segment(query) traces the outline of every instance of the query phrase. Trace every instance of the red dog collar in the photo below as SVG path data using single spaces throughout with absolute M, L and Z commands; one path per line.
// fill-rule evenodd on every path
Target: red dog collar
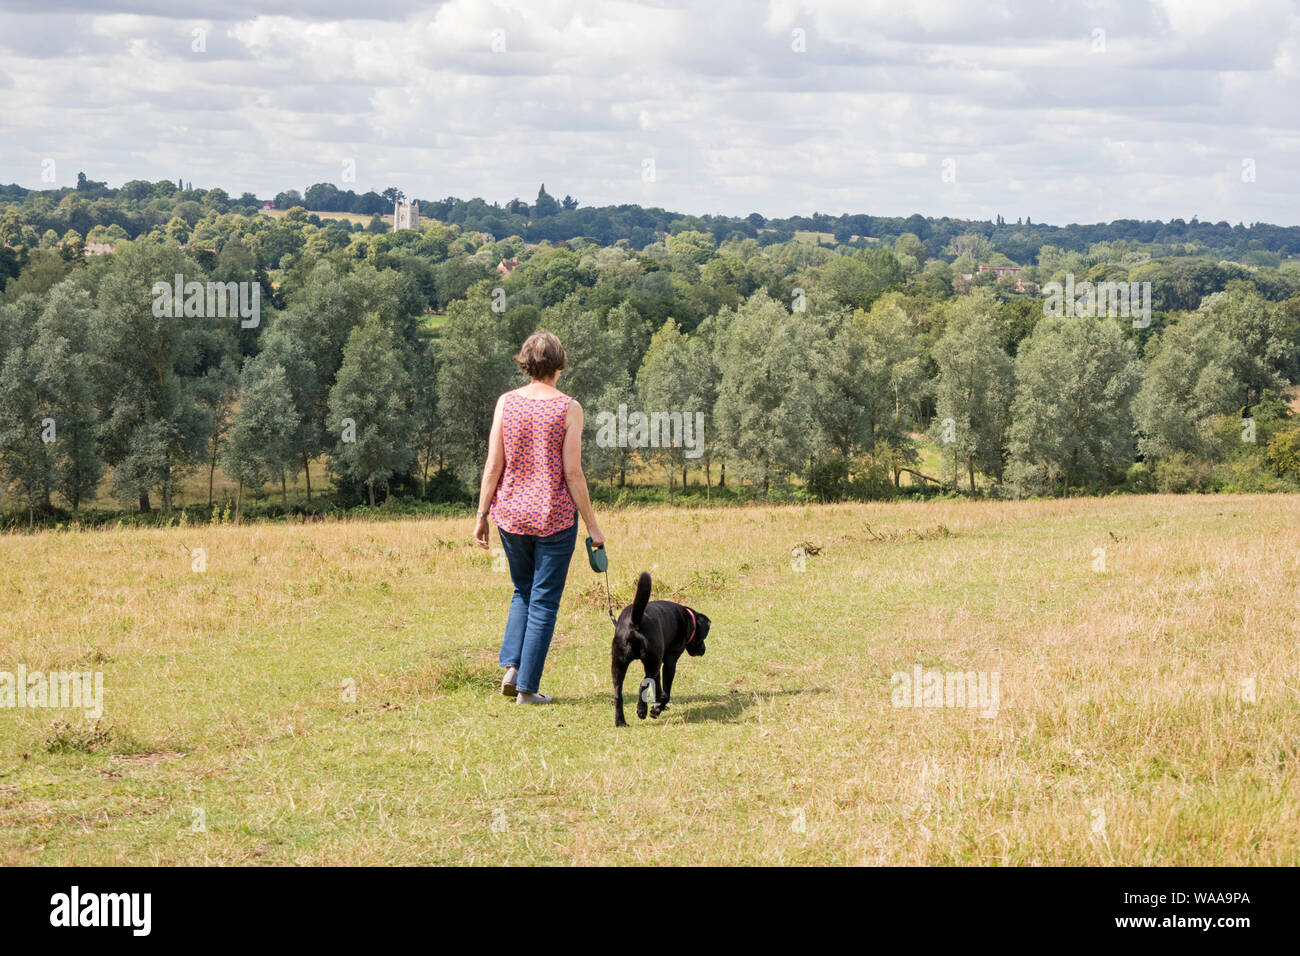
M 692 610 L 687 606 L 686 609 L 692 620 L 692 632 L 686 643 L 688 645 L 693 639 L 697 630 L 697 624 L 695 616 Z

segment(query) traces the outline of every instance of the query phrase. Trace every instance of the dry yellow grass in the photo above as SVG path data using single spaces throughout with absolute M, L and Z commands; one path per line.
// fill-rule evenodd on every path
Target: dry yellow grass
M 345 220 L 352 224 L 368 225 L 372 219 L 371 215 L 346 212 L 320 211 L 308 210 L 309 215 L 314 215 L 324 220 L 332 219 L 339 220 Z M 275 219 L 283 217 L 289 210 L 285 209 L 260 209 L 259 213 Z M 386 213 L 381 213 L 380 218 L 389 221 L 388 230 L 391 231 L 391 223 L 393 212 L 390 208 Z
M 57 533 L 0 538 L 0 670 L 102 670 L 106 704 L 96 737 L 77 712 L 0 709 L 0 863 L 479 863 L 1300 864 L 1298 601 L 1300 594 L 1300 499 L 1293 496 L 1186 496 L 1005 503 L 933 503 L 613 512 L 605 518 L 617 599 L 628 600 L 636 571 L 654 568 L 656 597 L 675 592 L 714 619 L 708 654 L 679 668 L 675 703 L 661 719 L 612 728 L 603 587 L 577 555 L 542 688 L 558 698 L 553 708 L 517 708 L 495 693 L 495 657 L 510 584 L 468 540 L 469 522 L 444 520 Z M 917 667 L 998 673 L 1000 701 L 993 719 L 968 708 L 893 707 L 890 675 Z M 194 548 L 206 551 L 206 571 L 191 570 Z M 802 573 L 790 551 L 810 547 Z

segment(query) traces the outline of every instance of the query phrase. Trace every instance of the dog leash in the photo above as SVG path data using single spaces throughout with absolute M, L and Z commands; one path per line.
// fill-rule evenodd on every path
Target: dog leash
M 610 591 L 608 580 L 608 573 L 606 570 L 604 573 L 605 584 L 607 595 L 607 612 L 612 623 L 617 627 L 617 621 L 613 613 L 612 597 Z
M 604 550 L 604 546 L 593 547 L 592 537 L 588 536 L 585 541 L 591 568 L 598 574 L 603 574 L 607 596 L 608 614 L 611 620 L 617 627 L 617 621 L 613 613 L 612 597 L 608 581 L 608 558 Z

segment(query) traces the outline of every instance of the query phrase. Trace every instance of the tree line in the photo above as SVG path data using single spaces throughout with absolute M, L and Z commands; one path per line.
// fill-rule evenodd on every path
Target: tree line
M 878 242 L 891 243 L 906 234 L 916 237 L 926 259 L 951 258 L 951 246 L 961 237 L 979 237 L 995 253 L 1019 264 L 1029 264 L 1044 245 L 1082 254 L 1098 243 L 1127 243 L 1145 248 L 1153 257 L 1210 255 L 1254 266 L 1276 266 L 1300 253 L 1300 227 L 1174 219 L 1168 221 L 1132 220 L 1059 226 L 1032 222 L 1029 215 L 983 221 L 931 217 L 817 213 L 787 217 L 694 215 L 635 204 L 583 206 L 569 194 L 557 200 L 542 185 L 532 203 L 516 197 L 504 203 L 450 196 L 439 199 L 415 197 L 424 217 L 499 240 L 514 236 L 528 242 L 588 240 L 607 246 L 622 241 L 639 250 L 669 234 L 695 230 L 711 235 L 716 244 L 735 237 L 756 239 L 761 245 L 780 244 L 811 235 L 824 245 L 866 247 Z M 247 191 L 236 197 L 219 188 L 197 189 L 182 180 L 133 180 L 115 188 L 79 175 L 75 186 L 32 191 L 16 184 L 0 185 L 0 246 L 33 248 L 74 239 L 81 242 L 113 242 L 158 233 L 183 243 L 208 240 L 221 230 L 216 221 L 225 216 L 255 217 L 264 200 Z M 300 191 L 291 188 L 269 198 L 279 210 L 301 208 L 306 212 L 344 212 L 373 217 L 364 225 L 313 217 L 314 225 L 342 232 L 384 233 L 396 199 L 404 194 L 396 186 L 362 192 L 318 182 Z M 0 276 L 15 267 L 0 251 Z M 278 268 L 278 258 L 266 258 L 267 268 Z
M 235 509 L 268 495 L 288 505 L 288 483 L 301 480 L 309 502 L 318 502 L 321 469 L 328 471 L 336 504 L 376 504 L 391 498 L 458 498 L 481 467 L 495 398 L 521 380 L 510 359 L 528 333 L 546 327 L 564 340 L 571 361 L 560 385 L 587 408 L 586 468 L 611 494 L 649 464 L 670 496 L 694 482 L 705 493 L 867 498 L 938 489 L 988 495 L 1065 494 L 1111 490 L 1282 489 L 1300 479 L 1300 433 L 1285 400 L 1300 375 L 1300 271 L 1204 257 L 1160 257 L 1132 242 L 1097 242 L 1082 252 L 1045 245 L 1017 279 L 975 270 L 1000 254 L 978 232 L 957 236 L 936 259 L 914 233 L 862 247 L 793 240 L 775 244 L 683 228 L 646 245 L 496 240 L 439 221 L 384 236 L 314 225 L 301 209 L 280 219 L 217 215 L 198 243 L 155 232 L 96 257 L 71 247 L 17 246 L 21 267 L 5 284 L 0 312 L 0 476 L 11 508 L 76 515 L 99 494 L 137 510 L 171 509 L 183 481 L 226 474 L 237 487 Z M 1068 274 L 1092 281 L 1150 281 L 1155 312 L 1144 328 L 1115 317 L 1045 316 L 1042 295 L 1019 286 Z M 265 309 L 256 328 L 222 317 L 158 317 L 152 308 L 156 281 L 258 283 Z M 598 415 L 620 407 L 704 414 L 705 429 L 697 458 L 682 447 L 637 448 L 597 441 Z

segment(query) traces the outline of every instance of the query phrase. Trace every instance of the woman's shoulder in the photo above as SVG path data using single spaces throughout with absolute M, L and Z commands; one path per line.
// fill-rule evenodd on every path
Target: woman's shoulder
M 571 402 L 575 401 L 573 398 L 565 393 L 555 390 L 553 394 L 538 396 L 533 396 L 525 394 L 525 390 L 531 386 L 524 386 L 507 392 L 500 396 L 499 401 L 503 401 L 511 397 L 533 402 L 546 401 L 555 401 L 561 399 L 565 399 Z

